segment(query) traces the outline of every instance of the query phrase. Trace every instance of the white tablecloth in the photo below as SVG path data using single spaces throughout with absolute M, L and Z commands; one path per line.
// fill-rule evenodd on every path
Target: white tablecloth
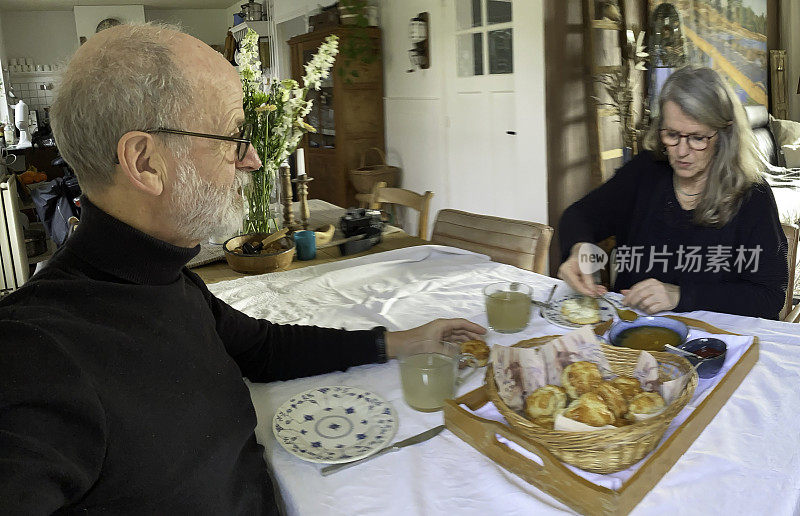
M 257 436 L 266 449 L 266 458 L 289 514 L 313 515 L 328 514 L 504 514 L 562 514 L 570 511 L 566 506 L 497 465 L 447 430 L 428 442 L 391 453 L 325 478 L 319 474 L 320 465 L 305 462 L 286 452 L 272 436 L 271 420 L 278 407 L 297 392 L 327 385 L 351 385 L 376 392 L 394 405 L 401 419 L 396 441 L 442 423 L 442 413 L 419 413 L 403 402 L 396 360 L 386 364 L 361 366 L 347 371 L 284 382 L 249 385 L 258 417 Z M 633 514 L 796 514 L 800 509 L 800 437 L 795 422 L 800 409 L 797 382 L 800 377 L 800 325 L 706 312 L 684 314 L 730 331 L 759 336 L 761 349 L 760 360 L 733 396 L 678 462 L 635 509 Z M 542 299 L 558 280 L 490 261 L 485 256 L 447 247 L 422 245 L 319 266 L 213 284 L 209 288 L 223 300 L 250 315 L 280 322 L 363 329 L 382 324 L 391 330 L 412 328 L 436 317 L 465 317 L 476 321 L 485 320 L 481 289 L 488 283 L 505 280 L 526 282 L 534 287 L 536 299 Z M 542 319 L 535 312 L 530 326 L 514 339 L 565 332 Z M 482 375 L 474 375 L 459 394 L 480 386 Z M 488 343 L 501 342 L 501 335 L 489 333 Z

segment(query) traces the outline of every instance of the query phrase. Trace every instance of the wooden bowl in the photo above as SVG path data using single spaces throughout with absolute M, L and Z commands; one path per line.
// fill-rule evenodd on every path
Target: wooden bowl
M 244 254 L 233 252 L 237 248 L 248 242 L 258 242 L 267 237 L 269 233 L 251 233 L 234 237 L 227 240 L 223 245 L 224 252 L 227 263 L 234 271 L 249 274 L 261 274 L 281 270 L 286 270 L 292 262 L 295 252 L 295 244 L 292 238 L 284 237 L 278 241 L 281 245 L 282 250 L 274 253 L 258 254 Z

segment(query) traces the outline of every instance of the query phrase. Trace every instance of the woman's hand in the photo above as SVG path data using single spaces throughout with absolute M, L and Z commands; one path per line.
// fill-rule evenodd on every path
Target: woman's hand
M 672 284 L 664 283 L 652 278 L 637 283 L 629 289 L 624 289 L 620 291 L 624 297 L 622 301 L 625 305 L 642 310 L 648 314 L 653 314 L 657 312 L 673 310 L 677 305 L 680 299 L 680 287 Z
M 560 266 L 557 275 L 561 279 L 565 281 L 572 289 L 586 296 L 597 297 L 604 295 L 608 291 L 604 286 L 595 284 L 592 274 L 585 274 L 580 270 L 579 261 L 579 248 L 584 243 L 580 242 L 573 245 L 569 258 Z
M 453 342 L 460 342 L 479 338 L 486 333 L 486 329 L 479 325 L 462 318 L 436 319 L 424 325 L 404 331 L 386 332 L 386 351 L 389 358 L 396 357 L 401 350 L 410 343 L 422 340 L 445 340 Z

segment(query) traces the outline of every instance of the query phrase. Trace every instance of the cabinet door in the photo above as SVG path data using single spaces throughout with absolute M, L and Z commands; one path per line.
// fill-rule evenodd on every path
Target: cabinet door
M 306 152 L 306 158 L 308 165 L 309 173 L 313 173 L 314 181 L 309 184 L 309 197 L 324 200 L 341 207 L 348 207 L 346 192 L 347 180 L 338 161 L 335 151 L 324 149 L 311 149 Z

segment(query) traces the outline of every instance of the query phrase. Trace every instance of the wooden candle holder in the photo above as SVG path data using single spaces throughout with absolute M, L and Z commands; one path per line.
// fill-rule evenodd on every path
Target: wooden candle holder
M 300 202 L 300 216 L 303 229 L 307 230 L 309 226 L 310 210 L 308 204 L 308 183 L 314 179 L 304 174 L 291 181 L 299 186 L 297 189 Z
M 281 202 L 283 206 L 283 223 L 285 228 L 292 232 L 299 230 L 301 227 L 294 219 L 293 211 L 292 207 L 293 203 L 292 199 L 291 176 L 290 168 L 287 166 L 280 166 L 280 175 L 282 183 L 282 197 Z

